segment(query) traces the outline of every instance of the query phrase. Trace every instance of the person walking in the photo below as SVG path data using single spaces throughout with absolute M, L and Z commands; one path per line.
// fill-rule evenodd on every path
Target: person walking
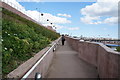
M 61 38 L 62 44 L 63 46 L 64 44 L 65 38 L 63 34 L 62 36 L 62 40 Z

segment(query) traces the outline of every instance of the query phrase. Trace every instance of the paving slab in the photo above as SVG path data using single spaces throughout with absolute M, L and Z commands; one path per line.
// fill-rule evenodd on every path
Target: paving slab
M 55 55 L 51 66 L 49 69 L 48 73 L 46 77 L 49 78 L 97 78 L 98 76 L 97 70 L 96 67 L 84 61 L 78 57 L 78 52 L 77 52 L 72 49 L 71 48 L 67 42 L 66 42 L 64 46 L 60 45 L 59 46 L 56 52 L 55 51 Z

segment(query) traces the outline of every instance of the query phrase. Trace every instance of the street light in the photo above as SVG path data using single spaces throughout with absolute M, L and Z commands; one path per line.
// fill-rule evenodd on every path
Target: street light
M 41 17 L 42 16 L 45 14 L 41 13 Z
M 49 19 L 46 20 L 49 21 Z
M 39 11 L 39 15 L 39 19 L 40 17 L 40 15 L 43 16 L 45 14 L 41 13 L 40 12 L 40 10 L 39 10 L 38 9 L 37 7 L 36 10 L 37 10 Z M 39 21 L 40 19 L 39 20 L 38 18 L 38 23 Z
M 40 14 L 41 14 L 41 16 L 45 15 L 43 14 L 44 13 L 39 13 L 39 17 L 40 19 Z M 49 21 L 51 25 L 54 24 L 50 22 L 48 18 L 47 21 Z M 56 29 L 56 27 L 54 25 L 53 27 Z M 36 9 L 40 12 L 37 7 Z M 39 23 L 39 20 L 38 21 Z

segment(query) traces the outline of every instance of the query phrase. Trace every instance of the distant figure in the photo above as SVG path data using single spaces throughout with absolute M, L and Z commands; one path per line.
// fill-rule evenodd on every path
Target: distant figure
M 62 36 L 62 40 L 61 38 L 62 44 L 63 46 L 64 44 L 65 38 L 63 34 Z

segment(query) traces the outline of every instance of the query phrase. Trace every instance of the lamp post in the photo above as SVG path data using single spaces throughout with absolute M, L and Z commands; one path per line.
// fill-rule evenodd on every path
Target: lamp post
M 40 19 L 40 15 L 43 16 L 45 14 L 41 13 L 40 14 L 40 10 L 38 10 L 38 8 L 35 9 L 39 11 L 39 17 L 38 21 L 38 23 Z M 47 19 L 48 23 L 49 21 L 51 25 L 53 25 L 52 21 L 51 23 L 49 19 Z M 54 27 L 56 30 L 56 27 L 55 26 L 51 26 Z
M 49 21 L 51 25 L 53 25 L 53 29 L 54 27 L 56 30 L 56 28 L 53 24 L 53 23 L 52 24 L 48 18 L 47 21 Z
M 43 16 L 45 14 L 41 13 L 40 14 L 40 9 L 36 8 L 37 11 L 38 9 L 39 15 L 38 23 L 40 20 L 40 15 Z

